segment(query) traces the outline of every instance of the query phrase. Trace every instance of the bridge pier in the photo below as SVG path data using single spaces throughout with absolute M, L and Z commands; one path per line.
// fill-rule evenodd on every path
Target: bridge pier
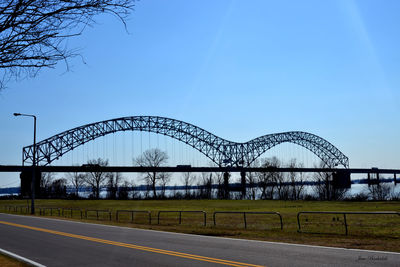
M 379 186 L 380 184 L 380 179 L 378 170 L 375 168 L 371 168 L 374 170 L 376 169 L 376 172 L 371 172 L 373 173 L 368 172 L 367 181 L 368 179 L 368 187 L 375 184 Z M 371 175 L 371 174 L 373 174 L 372 178 Z
M 341 188 L 351 188 L 351 179 L 350 172 L 342 170 L 338 170 L 338 171 L 333 173 L 333 184 L 334 188 L 338 189 Z
M 245 199 L 246 197 L 246 172 L 242 171 L 240 172 L 241 178 L 241 199 Z
M 32 185 L 33 173 L 32 169 L 27 171 L 22 171 L 20 174 L 21 185 L 20 190 L 20 195 L 23 196 L 27 196 L 32 197 Z M 35 175 L 35 193 L 36 197 L 40 197 L 40 192 L 41 172 L 37 170 L 36 170 Z
M 224 172 L 223 179 L 224 177 L 224 199 L 230 199 L 230 195 L 229 182 L 230 173 L 228 172 Z

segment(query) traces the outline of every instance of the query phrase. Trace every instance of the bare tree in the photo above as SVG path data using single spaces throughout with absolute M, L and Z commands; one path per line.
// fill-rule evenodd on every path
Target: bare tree
M 187 172 L 182 174 L 181 181 L 185 187 L 185 198 L 189 198 L 190 196 L 190 189 L 189 187 L 193 184 L 196 179 L 196 176 L 189 172 Z
M 247 173 L 246 174 L 246 179 L 248 184 L 248 188 L 247 197 L 249 199 L 255 200 L 256 199 L 257 185 L 257 180 L 256 182 L 257 177 L 256 177 L 255 173 L 249 172 Z
M 369 186 L 368 189 L 368 195 L 374 200 L 382 201 L 387 200 L 391 197 L 393 189 L 393 185 L 386 183 L 381 183 L 377 184 L 374 184 Z
M 124 179 L 121 173 L 115 172 L 117 173 L 109 173 L 107 176 L 107 198 L 110 199 L 117 199 L 117 194 L 119 191 L 119 185 L 124 182 L 123 181 Z
M 40 196 L 45 198 L 49 197 L 51 190 L 51 185 L 54 179 L 54 174 L 49 172 L 45 173 L 43 173 L 41 174 L 40 185 Z
M 276 187 L 277 191 L 276 194 L 279 200 L 287 200 L 289 199 L 290 191 L 289 193 L 288 177 L 283 174 L 285 173 L 278 172 L 280 173 L 276 173 Z M 295 173 L 292 174 L 295 175 Z
M 125 200 L 129 199 L 129 191 L 132 191 L 132 197 L 134 200 L 137 196 L 136 197 L 137 191 L 136 193 L 134 184 L 130 183 L 129 182 L 125 180 L 122 184 L 123 185 L 118 188 L 118 199 Z
M 212 173 L 205 173 L 203 172 L 199 178 L 198 183 L 199 188 L 200 192 L 199 193 L 199 197 L 205 199 L 211 199 L 212 197 L 212 189 L 213 177 Z
M 171 177 L 170 173 L 169 173 L 164 172 L 160 173 L 160 178 L 161 192 L 160 194 L 161 198 L 165 198 L 166 187 L 169 183 L 171 179 Z
M 75 191 L 75 196 L 78 197 L 79 189 L 79 188 L 85 184 L 85 174 L 76 172 L 72 172 L 74 173 L 69 173 L 67 174 L 67 178 L 71 184 L 74 187 Z
M 278 182 L 279 177 L 281 174 L 277 172 L 260 172 L 257 174 L 258 182 L 259 186 L 261 190 L 261 199 L 273 199 L 275 193 L 275 189 Z M 262 162 L 261 167 L 266 167 L 264 168 L 273 167 L 280 167 L 280 161 L 275 157 L 271 157 L 273 158 L 264 159 L 263 164 Z
M 393 187 L 392 193 L 391 191 L 390 199 L 393 200 L 399 201 L 400 199 L 400 191 L 397 191 L 397 193 Z
M 135 161 L 139 166 L 154 167 L 159 167 L 164 165 L 168 161 L 168 157 L 167 153 L 157 148 L 153 149 L 151 149 L 144 151 L 142 155 L 138 157 Z M 164 177 L 163 173 L 158 173 L 154 171 L 155 172 L 147 172 L 144 178 L 148 186 L 152 189 L 154 198 L 157 198 L 156 185 L 158 181 Z
M 290 184 L 289 188 L 288 197 L 290 199 L 294 200 L 298 200 L 302 198 L 304 193 L 304 186 L 305 188 L 304 179 L 305 181 L 304 173 L 300 172 L 300 173 L 299 173 L 292 172 L 288 173 L 288 180 Z M 289 164 L 288 167 L 290 168 L 294 168 L 298 167 L 300 168 L 304 167 L 302 163 L 297 163 L 296 159 L 292 159 Z
M 257 179 L 257 175 L 256 173 L 248 172 L 246 174 L 246 181 L 248 185 L 248 187 L 247 198 L 250 199 L 255 200 L 256 198 L 257 190 L 258 188 L 257 183 L 258 183 Z M 260 166 L 260 162 L 257 158 L 251 165 L 251 167 L 258 167 Z
M 67 180 L 63 178 L 59 178 L 61 179 L 56 179 L 52 181 L 51 186 L 50 192 L 49 196 L 53 198 L 65 198 L 67 195 L 66 187 L 67 183 Z
M 217 184 L 217 191 L 216 195 L 217 199 L 224 199 L 225 195 L 224 180 L 224 173 L 222 172 L 215 172 L 214 174 L 215 180 Z
M 89 172 L 85 177 L 85 181 L 92 189 L 93 194 L 94 198 L 98 199 L 100 196 L 100 188 L 104 183 L 108 177 L 109 173 L 99 172 Z M 92 160 L 88 160 L 88 165 L 97 166 L 107 166 L 108 164 L 108 160 L 104 160 L 100 158 Z
M 65 61 L 68 70 L 68 58 L 75 56 L 78 54 L 76 49 L 68 49 L 66 41 L 68 38 L 80 35 L 86 27 L 95 24 L 95 16 L 106 13 L 114 15 L 121 20 L 124 25 L 128 16 L 133 9 L 135 0 L 45 0 L 10 0 L 6 1 L 0 1 L 0 68 L 2 72 L 2 81 L 0 85 L 2 89 L 5 80 L 13 77 L 18 78 L 23 74 L 32 77 L 36 75 L 41 68 L 52 68 L 60 61 Z
M 313 178 L 316 183 L 313 187 L 313 189 L 317 196 L 320 200 L 339 200 L 343 199 L 348 191 L 348 189 L 346 188 L 335 188 L 333 184 L 333 174 L 328 172 L 315 172 Z M 329 167 L 324 162 L 320 162 L 319 168 L 325 168 Z

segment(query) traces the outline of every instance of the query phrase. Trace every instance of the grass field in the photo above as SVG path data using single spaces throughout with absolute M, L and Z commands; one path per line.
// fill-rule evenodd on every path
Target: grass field
M 5 267 L 22 267 L 31 266 L 16 260 L 0 253 L 0 266 Z
M 298 233 L 297 212 L 304 211 L 394 211 L 400 212 L 400 202 L 396 201 L 388 202 L 348 202 L 306 201 L 222 200 L 85 200 L 36 200 L 36 207 L 76 208 L 87 210 L 108 210 L 112 212 L 112 221 L 109 221 L 109 213 L 100 213 L 98 221 L 95 212 L 88 212 L 88 218 L 83 221 L 132 227 L 206 235 L 273 241 L 306 244 L 391 251 L 400 252 L 400 215 L 346 215 L 349 234 L 345 235 L 344 221 L 343 215 L 321 215 L 307 214 L 300 217 L 303 230 L 309 233 Z M 213 215 L 214 211 L 249 211 L 253 212 L 268 211 L 280 212 L 283 219 L 283 230 L 280 230 L 280 224 L 279 217 L 275 215 L 246 215 L 248 229 L 244 229 L 243 214 L 217 214 L 216 219 L 217 223 L 214 227 Z M 156 224 L 158 212 L 168 210 L 197 211 L 205 211 L 207 215 L 207 226 L 203 227 L 203 213 L 182 213 L 182 224 L 178 225 L 178 213 L 160 213 L 160 225 Z M 130 222 L 132 218 L 130 213 L 120 213 L 118 223 L 115 216 L 117 210 L 146 210 L 151 212 L 152 221 L 149 226 L 147 213 L 138 213 L 134 215 L 134 223 Z M 1 200 L 0 205 L 0 211 L 6 212 L 4 205 L 27 205 L 26 200 Z M 73 220 L 81 220 L 79 211 L 73 211 Z M 70 220 L 70 210 L 60 217 Z M 57 212 L 53 211 L 53 217 L 59 217 Z M 50 210 L 46 210 L 46 216 L 50 216 Z

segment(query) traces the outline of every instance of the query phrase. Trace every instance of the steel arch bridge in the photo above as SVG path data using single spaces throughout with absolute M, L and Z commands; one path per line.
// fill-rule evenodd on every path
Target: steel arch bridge
M 192 147 L 202 153 L 220 167 L 233 166 L 242 166 L 247 167 L 265 152 L 276 145 L 286 142 L 297 144 L 311 151 L 330 167 L 341 165 L 348 169 L 349 163 L 348 158 L 332 144 L 323 138 L 307 132 L 295 131 L 271 134 L 266 135 L 256 138 L 245 143 L 232 142 L 219 137 L 197 126 L 181 121 L 169 118 L 154 116 L 131 116 L 102 121 L 77 127 L 63 132 L 41 141 L 36 144 L 36 157 L 38 165 L 47 165 L 63 156 L 63 155 L 79 146 L 102 136 L 120 131 L 145 131 L 165 135 L 180 141 Z M 33 145 L 23 147 L 23 164 L 33 163 Z

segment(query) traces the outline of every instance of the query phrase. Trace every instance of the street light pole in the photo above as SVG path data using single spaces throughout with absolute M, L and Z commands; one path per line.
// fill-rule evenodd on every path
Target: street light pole
M 15 113 L 12 115 L 17 116 L 34 117 L 34 126 L 33 153 L 33 159 L 32 161 L 33 165 L 31 187 L 31 214 L 35 215 L 35 206 L 34 204 L 35 198 L 36 172 L 36 117 L 35 115 L 27 114 Z

